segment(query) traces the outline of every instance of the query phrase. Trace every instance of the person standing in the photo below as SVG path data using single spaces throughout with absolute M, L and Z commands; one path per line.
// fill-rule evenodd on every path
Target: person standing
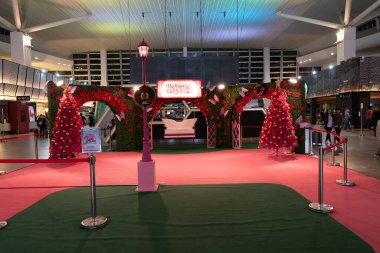
M 363 128 L 367 128 L 371 129 L 371 121 L 373 113 L 372 106 L 369 106 L 366 114 L 366 121 L 364 126 L 363 127 Z
M 41 136 L 45 136 L 45 129 L 47 129 L 47 121 L 44 115 L 42 114 L 41 113 L 37 121 L 37 125 L 39 126 L 40 132 L 39 131 L 40 135 Z
M 89 127 L 94 127 L 95 126 L 95 122 L 94 113 L 91 111 L 89 114 L 88 118 L 89 122 Z
M 348 107 L 345 109 L 344 116 L 344 126 L 343 128 L 344 130 L 349 129 L 351 128 L 350 119 L 351 121 L 350 111 Z
M 376 123 L 376 137 L 378 144 L 378 146 L 376 154 L 374 155 L 376 158 L 380 158 L 380 118 Z
M 83 126 L 85 126 L 87 122 L 85 115 L 84 117 L 82 113 L 80 113 L 80 114 L 82 121 Z
M 337 135 L 340 135 L 343 121 L 343 116 L 339 108 L 336 108 L 335 112 L 333 114 L 333 119 L 334 129 Z M 338 142 L 339 140 L 336 136 L 334 139 L 334 142 Z
M 326 137 L 325 141 L 326 145 L 329 145 L 331 142 L 331 138 L 330 131 L 332 130 L 333 126 L 333 117 L 331 109 L 329 109 L 324 115 L 324 127 L 326 131 L 328 131 L 327 135 L 326 133 Z

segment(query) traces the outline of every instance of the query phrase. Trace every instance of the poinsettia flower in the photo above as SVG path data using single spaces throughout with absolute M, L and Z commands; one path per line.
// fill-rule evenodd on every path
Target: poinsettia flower
M 298 90 L 300 87 L 300 85 L 298 83 L 294 85 L 294 89 Z
M 299 92 L 298 91 L 295 95 L 296 98 L 300 98 L 301 97 L 301 93 Z

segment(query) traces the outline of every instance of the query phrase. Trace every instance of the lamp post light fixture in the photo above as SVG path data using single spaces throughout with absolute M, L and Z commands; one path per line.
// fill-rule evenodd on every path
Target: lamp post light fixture
M 146 85 L 146 60 L 148 56 L 149 48 L 148 44 L 143 40 L 138 44 L 139 56 L 142 61 L 142 82 L 143 84 L 135 94 L 135 101 L 139 103 L 143 110 L 143 148 L 142 159 L 138 163 L 138 185 L 136 191 L 145 191 L 143 192 L 152 191 L 157 191 L 158 186 L 155 181 L 155 161 L 151 157 L 149 141 L 148 132 L 148 117 L 147 108 L 153 103 L 154 99 L 154 93 L 152 93 L 151 88 Z M 136 94 L 140 94 L 137 97 Z

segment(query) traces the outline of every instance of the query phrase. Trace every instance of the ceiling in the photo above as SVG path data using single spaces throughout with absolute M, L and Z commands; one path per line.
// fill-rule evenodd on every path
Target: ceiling
M 22 29 L 38 25 L 85 15 L 86 8 L 91 12 L 91 16 L 76 22 L 44 30 L 31 33 L 34 50 L 52 53 L 58 56 L 71 58 L 71 54 L 78 52 L 97 51 L 101 49 L 114 50 L 121 50 L 135 49 L 140 40 L 144 38 L 152 48 L 181 48 L 185 46 L 189 48 L 261 48 L 267 46 L 275 48 L 298 49 L 307 44 L 311 43 L 328 34 L 335 33 L 334 29 L 305 23 L 276 16 L 275 11 L 285 0 L 64 0 L 18 0 L 21 17 Z M 345 0 L 291 0 L 283 11 L 284 13 L 303 16 L 338 23 L 342 23 L 341 19 L 344 14 Z M 0 16 L 15 25 L 12 8 L 12 0 L 0 0 Z M 352 4 L 351 19 L 371 5 L 376 0 L 353 0 Z M 85 9 L 81 8 L 83 4 Z

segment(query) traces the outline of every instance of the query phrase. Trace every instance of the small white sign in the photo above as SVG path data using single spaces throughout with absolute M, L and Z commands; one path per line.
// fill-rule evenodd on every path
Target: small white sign
M 100 128 L 90 127 L 84 127 L 86 128 L 82 128 L 82 153 L 92 153 L 101 152 L 101 141 Z
M 157 83 L 157 97 L 160 98 L 200 98 L 202 94 L 201 87 L 201 80 L 159 80 Z
M 360 108 L 363 109 L 363 103 L 360 103 Z

